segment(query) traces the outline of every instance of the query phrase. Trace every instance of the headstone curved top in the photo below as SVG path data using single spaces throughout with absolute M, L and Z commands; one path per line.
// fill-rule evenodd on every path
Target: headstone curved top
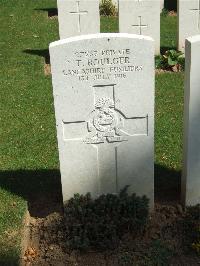
M 127 34 L 96 34 L 76 37 L 58 41 L 50 44 L 50 52 L 52 72 L 54 101 L 55 109 L 61 173 L 64 202 L 76 193 L 84 194 L 91 191 L 93 198 L 101 194 L 112 193 L 117 193 L 127 185 L 130 185 L 129 192 L 134 192 L 139 195 L 147 195 L 153 207 L 154 145 L 154 43 L 151 38 L 142 36 Z

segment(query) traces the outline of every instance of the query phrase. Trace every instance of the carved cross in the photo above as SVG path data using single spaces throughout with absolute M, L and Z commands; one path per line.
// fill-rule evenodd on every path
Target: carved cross
M 81 30 L 81 15 L 87 15 L 88 13 L 88 11 L 81 11 L 80 8 L 80 1 L 77 1 L 76 3 L 77 11 L 68 12 L 73 15 L 78 15 L 78 31 L 80 34 Z
M 109 193 L 111 189 L 115 193 L 119 193 L 118 184 L 118 164 L 117 160 L 118 154 L 118 147 L 124 143 L 128 143 L 129 139 L 140 135 L 148 136 L 148 114 L 141 117 L 133 116 L 127 117 L 119 110 L 116 107 L 115 88 L 115 84 L 109 84 L 107 85 L 99 85 L 93 87 L 94 103 L 93 109 L 87 118 L 83 121 L 75 121 L 71 122 L 63 121 L 63 127 L 64 141 L 78 141 L 83 143 L 83 145 L 92 145 L 96 150 L 97 170 L 99 183 L 99 194 L 102 191 Z M 74 136 L 74 133 L 83 132 L 84 129 L 86 133 L 84 136 L 72 137 L 69 138 L 65 137 L 65 131 L 70 134 L 67 135 Z M 74 130 L 74 125 L 77 128 Z
M 198 0 L 198 7 L 197 8 L 189 9 L 192 11 L 198 12 L 198 29 L 200 29 L 200 0 Z
M 139 34 L 142 35 L 142 30 L 143 28 L 147 28 L 149 26 L 147 25 L 143 25 L 142 22 L 142 17 L 140 16 L 138 16 L 139 20 L 139 23 L 137 24 L 131 25 L 134 27 L 138 27 L 139 29 Z

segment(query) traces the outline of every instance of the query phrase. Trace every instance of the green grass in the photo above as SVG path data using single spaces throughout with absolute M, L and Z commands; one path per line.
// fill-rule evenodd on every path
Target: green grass
M 176 36 L 177 30 L 177 17 L 175 16 L 161 16 L 161 29 L 160 27 L 161 33 L 161 44 L 160 42 L 161 48 L 161 52 L 171 49 L 176 49 L 177 41 L 177 34 Z
M 58 25 L 56 19 L 48 19 L 46 8 L 56 8 L 56 0 L 43 0 L 39 1 L 21 0 L 0 0 L 2 16 L 0 18 L 0 62 L 1 66 L 0 77 L 0 120 L 1 124 L 0 131 L 0 265 L 17 265 L 20 251 L 20 241 L 23 217 L 31 198 L 42 194 L 46 194 L 55 189 L 56 180 L 59 176 L 59 169 L 55 127 L 51 77 L 44 76 L 43 67 L 44 57 L 48 55 L 48 46 L 50 42 L 58 39 Z M 156 77 L 156 164 L 161 168 L 170 170 L 170 176 L 181 169 L 182 136 L 183 74 L 163 74 Z M 176 17 L 162 17 L 161 26 L 161 46 L 174 48 L 176 43 L 175 32 Z M 118 18 L 102 17 L 101 22 L 101 32 L 118 32 Z
M 179 170 L 181 169 L 182 152 L 182 145 L 183 105 L 183 73 L 167 73 L 165 74 L 161 74 L 156 76 L 156 128 L 155 132 L 156 146 L 156 163 L 164 165 L 169 168 Z
M 0 62 L 1 66 L 0 77 L 0 120 L 1 124 L 0 131 L 0 265 L 16 265 L 18 260 L 20 249 L 20 240 L 23 216 L 27 207 L 27 201 L 28 197 L 38 190 L 43 191 L 48 188 L 52 178 L 48 181 L 48 172 L 35 175 L 35 170 L 46 169 L 58 169 L 58 160 L 56 139 L 51 79 L 50 77 L 45 77 L 43 73 L 43 57 L 50 42 L 58 39 L 57 21 L 47 19 L 47 12 L 38 9 L 49 7 L 55 7 L 57 1 L 48 1 L 10 0 L 8 1 L 0 0 L 2 15 L 0 19 L 1 26 L 0 31 L 1 38 L 0 43 Z
M 184 87 L 183 83 L 184 77 L 184 73 L 166 73 L 164 74 L 156 75 L 156 88 L 155 111 L 155 197 L 161 199 L 166 197 L 170 200 L 177 198 L 177 194 L 180 194 L 180 181 L 182 165 L 182 151 L 183 117 L 183 97 L 184 93 L 183 89 Z
M 104 33 L 115 32 L 119 32 L 118 25 L 118 18 L 116 17 L 101 17 L 101 32 Z

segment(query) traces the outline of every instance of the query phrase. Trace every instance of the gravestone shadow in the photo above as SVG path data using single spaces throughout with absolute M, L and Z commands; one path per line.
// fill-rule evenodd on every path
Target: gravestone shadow
M 47 49 L 40 49 L 42 50 L 36 49 L 26 49 L 21 52 L 23 52 L 27 54 L 39 56 L 44 58 L 45 64 L 50 64 L 50 59 L 49 50 Z
M 35 9 L 33 10 L 39 11 L 43 11 L 48 13 L 48 17 L 53 17 L 58 16 L 58 9 L 56 8 L 42 8 L 40 9 Z
M 177 171 L 173 169 L 169 169 L 164 166 L 159 165 L 155 164 L 154 172 L 155 176 L 154 182 L 155 198 L 155 202 L 161 203 L 165 203 L 170 204 L 168 203 L 175 202 L 180 203 L 181 199 L 181 171 Z
M 177 0 L 165 0 L 164 3 L 164 8 L 170 11 L 173 11 L 171 10 L 176 11 L 177 11 Z
M 45 217 L 51 213 L 56 212 L 56 211 L 62 213 L 63 211 L 63 205 L 60 172 L 58 169 L 54 169 L 46 170 L 39 169 L 37 170 L 14 170 L 0 171 L 0 187 L 25 199 L 28 203 L 28 208 L 31 216 L 36 217 Z M 169 169 L 163 166 L 155 165 L 155 201 L 159 203 L 163 203 L 180 202 L 180 193 L 181 173 L 177 171 Z
M 36 170 L 26 170 L 0 171 L 0 187 L 25 199 L 28 203 L 28 209 L 31 216 L 36 217 L 45 217 L 49 214 L 56 211 L 62 212 L 62 194 L 61 185 L 60 174 L 59 170 L 54 169 L 48 170 L 43 170 L 40 169 Z

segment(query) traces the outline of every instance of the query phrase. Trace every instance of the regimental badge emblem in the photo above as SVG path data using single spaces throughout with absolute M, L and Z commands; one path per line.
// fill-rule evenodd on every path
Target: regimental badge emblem
M 109 84 L 107 85 L 96 85 L 92 87 L 93 91 L 93 107 L 90 112 L 85 119 L 77 121 L 63 121 L 63 133 L 64 141 L 80 141 L 85 144 L 102 144 L 117 143 L 127 141 L 132 137 L 142 135 L 148 135 L 148 115 L 140 116 L 132 116 L 127 117 L 122 111 L 119 106 L 120 100 L 117 96 L 115 90 L 115 84 Z M 80 136 L 80 132 L 84 132 L 84 134 Z
M 113 99 L 106 97 L 102 97 L 98 99 L 97 100 L 95 104 L 95 110 L 92 111 L 87 122 L 88 131 L 89 131 L 88 135 L 85 139 L 84 142 L 90 144 L 94 143 L 93 144 L 109 142 L 109 143 L 113 142 L 117 142 L 126 141 L 127 139 L 123 136 L 122 135 L 120 131 L 124 124 L 124 120 L 121 114 L 116 110 L 115 109 L 115 104 Z

